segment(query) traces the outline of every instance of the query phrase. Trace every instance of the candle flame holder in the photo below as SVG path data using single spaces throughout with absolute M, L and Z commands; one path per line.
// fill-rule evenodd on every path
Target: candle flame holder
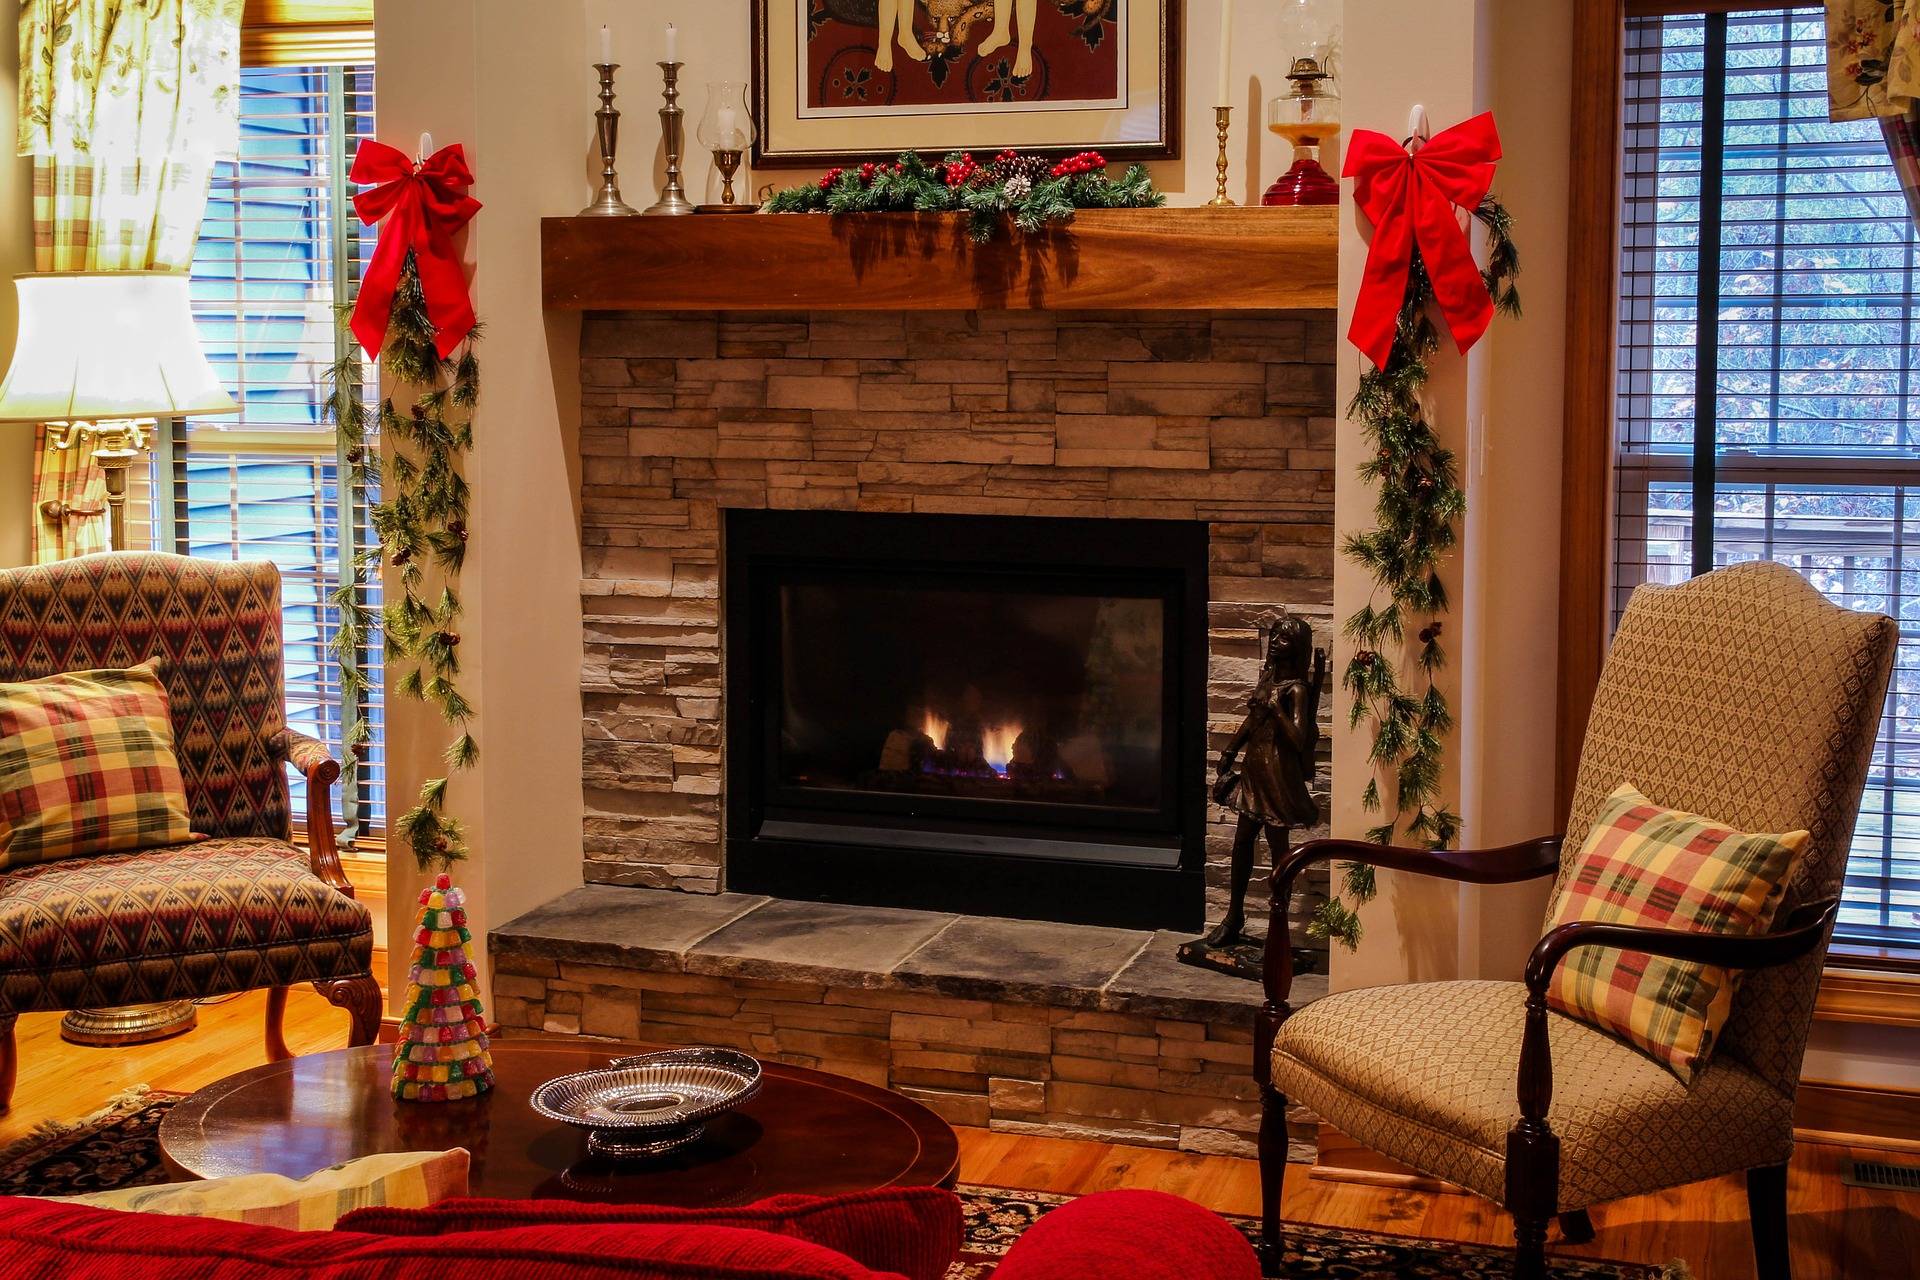
M 597 63 L 593 65 L 600 78 L 599 97 L 602 104 L 595 114 L 598 142 L 603 166 L 601 186 L 596 198 L 580 212 L 580 216 L 635 216 L 638 212 L 624 201 L 619 190 L 616 160 L 620 112 L 614 107 L 614 74 L 619 64 Z

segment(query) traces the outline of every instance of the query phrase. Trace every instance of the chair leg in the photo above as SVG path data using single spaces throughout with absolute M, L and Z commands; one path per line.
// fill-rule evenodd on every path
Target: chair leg
M 1546 1272 L 1545 1251 L 1548 1224 L 1546 1220 L 1515 1217 L 1516 1260 L 1514 1272 L 1515 1280 L 1545 1280 Z
M 1745 1175 L 1758 1280 L 1791 1280 L 1787 1215 L 1787 1165 L 1783 1164 L 1748 1169 Z
M 1558 1219 L 1563 1239 L 1568 1243 L 1576 1245 L 1590 1243 L 1595 1237 L 1596 1232 L 1587 1210 L 1575 1210 L 1559 1214 Z
M 1289 1148 L 1286 1114 L 1288 1104 L 1285 1095 L 1269 1086 L 1262 1086 L 1262 1116 L 1258 1139 L 1262 1226 L 1259 1254 L 1263 1275 L 1279 1276 L 1282 1256 L 1281 1217 L 1281 1201 Z
M 315 989 L 333 1005 L 347 1009 L 353 1018 L 348 1046 L 362 1046 L 374 1043 L 377 1038 L 383 1009 L 383 1002 L 377 982 L 370 972 L 356 977 L 314 982 Z
M 9 1111 L 17 1076 L 17 1045 L 15 1035 L 16 1015 L 0 1015 L 0 1115 Z
M 293 1056 L 284 1041 L 283 1024 L 289 989 L 285 985 L 268 988 L 265 1016 L 265 1049 L 267 1061 L 271 1063 L 285 1061 Z

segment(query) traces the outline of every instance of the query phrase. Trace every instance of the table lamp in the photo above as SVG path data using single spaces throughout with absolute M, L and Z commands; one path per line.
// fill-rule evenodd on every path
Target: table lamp
M 163 272 L 41 272 L 15 277 L 20 316 L 13 359 L 0 391 L 0 420 L 45 423 L 48 448 L 68 448 L 89 437 L 106 483 L 112 547 L 124 550 L 128 468 L 149 443 L 154 420 L 186 415 L 236 413 L 240 408 L 224 389 L 200 347 L 190 309 L 189 282 L 184 274 Z
M 240 410 L 209 366 L 195 332 L 186 275 L 160 272 L 44 272 L 15 277 L 20 316 L 12 364 L 0 389 L 0 420 L 45 423 L 47 447 L 65 449 L 90 436 L 106 482 L 113 549 L 125 549 L 125 511 L 128 468 L 148 445 L 155 419 L 190 414 L 234 413 Z M 115 1045 L 153 1040 L 191 1028 L 197 1019 L 193 1002 L 184 1000 L 154 1004 L 68 1011 L 62 1022 L 62 1036 L 81 1043 Z

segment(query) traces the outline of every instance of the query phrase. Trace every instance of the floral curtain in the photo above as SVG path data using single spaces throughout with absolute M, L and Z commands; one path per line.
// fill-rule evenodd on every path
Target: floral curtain
M 35 563 L 43 564 L 110 549 L 110 530 L 104 473 L 94 458 L 92 439 L 77 440 L 68 448 L 48 448 L 44 426 L 37 429 L 33 484 L 34 528 L 33 547 Z
M 1913 218 L 1920 224 L 1920 0 L 1826 0 L 1827 20 L 1829 115 L 1833 120 L 1875 118 L 1878 122 Z
M 213 163 L 238 153 L 239 43 L 243 0 L 21 0 L 18 154 L 33 156 L 36 270 L 186 270 L 191 264 Z

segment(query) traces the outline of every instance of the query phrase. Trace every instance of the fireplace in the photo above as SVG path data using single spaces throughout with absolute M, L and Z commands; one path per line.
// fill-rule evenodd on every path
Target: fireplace
M 1205 522 L 763 510 L 726 510 L 727 880 L 730 889 L 789 897 L 1145 928 L 1199 929 L 1204 913 L 1204 757 L 1208 534 Z

